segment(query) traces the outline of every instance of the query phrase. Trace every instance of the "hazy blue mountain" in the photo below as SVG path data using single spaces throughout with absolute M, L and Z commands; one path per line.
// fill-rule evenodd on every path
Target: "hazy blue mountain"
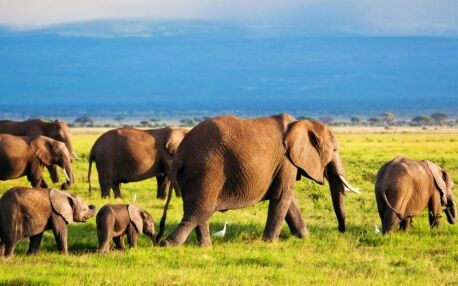
M 214 114 L 223 112 L 250 115 L 286 112 L 316 116 L 331 114 L 339 116 L 376 114 L 388 110 L 400 115 L 426 114 L 439 111 L 458 116 L 458 39 L 425 37 L 369 37 L 354 35 L 333 34 L 318 36 L 297 31 L 292 27 L 241 27 L 202 23 L 154 24 L 101 22 L 70 25 L 28 32 L 0 30 L 0 111 L 4 114 L 22 116 L 38 115 L 57 116 L 86 113 L 151 112 L 163 115 L 181 113 L 197 113 Z

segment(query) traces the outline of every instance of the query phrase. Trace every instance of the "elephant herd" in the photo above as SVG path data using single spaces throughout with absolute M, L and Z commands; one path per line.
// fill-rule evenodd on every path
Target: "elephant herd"
M 158 184 L 157 198 L 167 199 L 157 235 L 150 214 L 132 205 L 107 205 L 101 208 L 96 218 L 100 252 L 107 252 L 112 238 L 119 249 L 124 248 L 123 236 L 127 235 L 130 247 L 135 247 L 138 233 L 143 233 L 151 237 L 152 241 L 162 246 L 174 246 L 184 244 L 192 230 L 196 232 L 198 243 L 204 246 L 212 245 L 208 221 L 214 212 L 248 207 L 262 201 L 269 201 L 267 220 L 262 239 L 269 241 L 278 239 L 284 220 L 293 235 L 304 239 L 308 234 L 294 191 L 294 182 L 304 177 L 320 184 L 328 181 L 339 231 L 346 231 L 344 199 L 346 190 L 358 193 L 346 180 L 337 142 L 329 128 L 320 122 L 309 120 L 297 120 L 287 113 L 263 118 L 247 119 L 230 116 L 220 116 L 205 120 L 190 130 L 185 128 L 164 128 L 149 130 L 122 128 L 108 131 L 99 137 L 90 151 L 88 179 L 91 191 L 90 179 L 92 163 L 96 165 L 102 197 L 108 197 L 111 189 L 116 197 L 121 197 L 120 184 L 156 177 Z M 61 188 L 66 190 L 75 182 L 70 162 L 77 157 L 70 142 L 69 128 L 65 123 L 57 121 L 30 120 L 22 122 L 3 120 L 0 124 L 0 181 L 26 176 L 33 188 L 14 187 L 0 197 L 0 255 L 12 255 L 16 244 L 26 237 L 30 237 L 29 254 L 37 252 L 44 230 L 52 229 L 60 252 L 67 252 L 67 224 L 76 221 L 82 222 L 96 215 L 96 206 L 86 204 L 80 197 L 55 189 L 48 189 L 42 175 L 43 168 L 47 167 L 54 182 L 58 181 L 56 165 L 63 168 L 66 179 Z M 457 211 L 453 193 L 453 181 L 448 173 L 430 161 L 414 161 L 399 156 L 381 167 L 377 175 L 375 190 L 377 205 L 384 233 L 389 233 L 399 224 L 403 231 L 411 225 L 412 219 L 428 207 L 431 228 L 438 225 L 443 208 L 449 223 L 455 223 Z M 161 241 L 173 188 L 183 201 L 183 216 L 180 223 L 165 239 Z

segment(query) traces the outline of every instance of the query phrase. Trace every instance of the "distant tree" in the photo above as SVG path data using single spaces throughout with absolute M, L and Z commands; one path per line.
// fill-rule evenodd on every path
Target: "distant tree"
M 139 122 L 141 123 L 139 123 L 141 127 L 151 127 L 152 125 L 149 121 L 145 120 L 141 121 Z
M 444 113 L 435 113 L 430 116 L 435 122 L 436 123 L 441 124 L 445 123 L 446 120 L 450 118 L 448 114 Z
M 87 115 L 82 115 L 84 116 L 77 117 L 74 121 L 75 126 L 81 126 L 85 127 L 86 126 L 90 126 L 94 124 L 94 121 L 91 117 Z
M 391 124 L 393 123 L 395 118 L 393 113 L 391 112 L 385 112 L 381 114 L 379 115 L 381 116 L 379 116 L 382 122 L 383 122 L 390 125 Z
M 296 118 L 299 120 L 314 120 L 314 118 L 307 116 L 300 116 Z
M 161 120 L 156 118 L 152 118 L 150 119 L 149 120 L 149 121 L 154 122 L 158 122 Z
M 195 125 L 195 123 L 193 119 L 191 118 L 184 118 L 180 120 L 180 122 L 182 127 L 189 127 Z
M 372 117 L 368 119 L 369 124 L 372 125 L 377 125 L 381 124 L 382 121 L 381 120 L 379 117 Z
M 421 125 L 429 125 L 433 123 L 434 121 L 430 116 L 422 115 L 418 116 L 416 116 L 411 120 L 411 124 L 416 126 Z
M 351 123 L 356 124 L 362 123 L 360 122 L 362 121 L 360 117 L 352 117 L 351 118 L 350 117 Z
M 318 120 L 326 124 L 329 124 L 333 122 L 334 120 L 334 118 L 330 116 L 324 116 L 326 117 L 322 117 Z

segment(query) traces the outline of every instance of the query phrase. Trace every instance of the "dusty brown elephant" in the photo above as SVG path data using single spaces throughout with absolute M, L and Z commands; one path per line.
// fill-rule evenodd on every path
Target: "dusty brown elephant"
M 32 119 L 30 120 L 22 121 L 0 120 L 0 134 L 9 134 L 17 136 L 37 136 L 42 135 L 63 142 L 72 156 L 77 159 L 79 159 L 75 152 L 73 150 L 70 138 L 70 130 L 65 122 L 56 120 L 54 121 L 47 121 L 39 119 Z M 53 166 L 46 166 L 54 183 L 58 183 L 59 178 L 56 166 L 52 165 Z
M 42 176 L 43 167 L 48 166 L 57 165 L 63 168 L 67 181 L 61 185 L 61 189 L 68 189 L 71 185 L 73 181 L 73 175 L 71 165 L 71 157 L 64 143 L 44 136 L 26 137 L 16 136 L 5 134 L 0 134 L 0 180 L 16 179 L 25 175 L 33 187 L 48 187 Z
M 282 223 L 286 221 L 292 233 L 301 238 L 306 236 L 308 232 L 302 218 L 298 204 L 294 194 L 294 182 L 303 176 L 323 185 L 325 178 L 329 181 L 334 208 L 341 233 L 345 231 L 344 188 L 348 188 L 356 191 L 345 181 L 343 166 L 338 153 L 336 140 L 328 128 L 317 121 L 297 120 L 287 113 L 275 116 L 255 119 L 245 119 L 229 116 L 221 116 L 201 122 L 189 132 L 180 145 L 174 158 L 172 176 L 182 192 L 184 215 L 180 224 L 160 245 L 181 245 L 187 238 L 190 233 L 195 227 L 199 245 L 211 245 L 208 220 L 214 212 L 247 207 L 264 200 L 269 200 L 269 205 L 267 221 L 263 236 L 264 240 L 269 241 L 278 239 Z M 161 222 L 157 240 L 162 234 L 169 200 L 169 196 Z
M 155 242 L 155 232 L 154 223 L 151 215 L 132 204 L 128 205 L 124 204 L 116 204 L 114 205 L 106 205 L 100 209 L 96 217 L 98 240 L 99 238 L 99 252 L 108 252 L 110 242 L 113 238 L 117 249 L 124 249 L 124 235 L 127 236 L 128 243 L 131 248 L 136 248 L 138 233 L 144 234 L 150 237 L 153 243 Z
M 435 164 L 429 161 L 416 161 L 399 156 L 382 166 L 378 172 L 375 188 L 375 193 L 379 215 L 381 219 L 383 228 L 383 233 L 390 233 L 400 222 L 400 230 L 406 230 L 410 225 L 413 217 L 418 216 L 424 209 L 429 208 L 429 222 L 431 227 L 436 227 L 439 223 L 441 215 L 441 206 L 445 207 L 445 213 L 449 223 L 454 224 L 456 220 L 456 203 L 453 196 L 453 188 L 454 184 L 448 173 Z
M 12 256 L 17 243 L 27 237 L 30 237 L 28 254 L 33 254 L 38 251 L 44 231 L 52 229 L 59 251 L 63 253 L 67 253 L 67 224 L 74 222 L 83 222 L 95 215 L 96 211 L 96 207 L 92 205 L 88 206 L 80 197 L 54 189 L 35 189 L 16 187 L 7 191 L 0 199 L 0 256 Z
M 91 190 L 90 179 L 92 162 L 95 161 L 99 179 L 99 183 L 102 197 L 108 197 L 112 188 L 116 198 L 121 197 L 120 183 L 124 183 L 140 181 L 156 176 L 158 183 L 157 198 L 165 198 L 167 189 L 170 184 L 169 177 L 173 156 L 178 146 L 188 132 L 187 128 L 172 128 L 168 127 L 159 129 L 143 130 L 131 128 L 122 128 L 111 130 L 101 135 L 92 147 L 89 158 L 89 170 L 88 174 L 89 190 Z

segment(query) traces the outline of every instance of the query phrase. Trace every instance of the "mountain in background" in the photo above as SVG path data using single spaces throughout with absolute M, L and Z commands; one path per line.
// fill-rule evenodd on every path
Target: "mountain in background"
M 454 116 L 458 115 L 458 39 L 443 37 L 370 36 L 334 30 L 316 35 L 312 30 L 293 26 L 233 25 L 200 21 L 164 23 L 137 21 L 97 21 L 65 25 L 29 31 L 0 30 L 0 111 L 3 117 L 58 116 L 75 116 L 81 114 L 109 115 L 118 113 L 172 116 L 191 114 L 210 115 L 228 113 L 250 116 L 287 112 L 297 115 L 319 116 L 328 115 L 340 116 L 371 115 L 387 111 L 403 116 L 444 112 Z

